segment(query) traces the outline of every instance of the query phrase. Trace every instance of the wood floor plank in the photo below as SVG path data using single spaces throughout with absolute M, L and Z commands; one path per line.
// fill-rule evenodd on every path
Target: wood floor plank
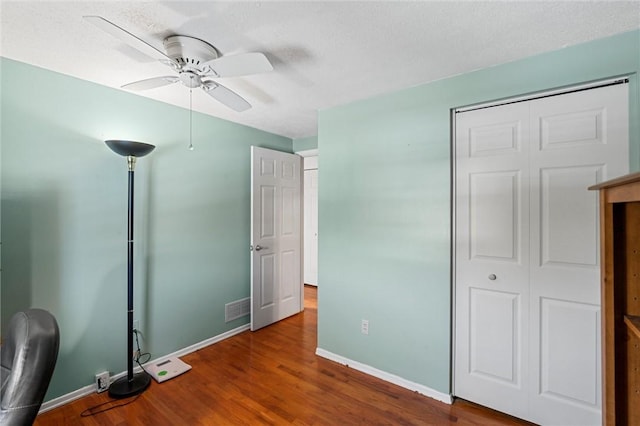
M 153 382 L 148 390 L 130 404 L 87 417 L 80 417 L 83 411 L 109 401 L 108 394 L 93 394 L 38 416 L 35 426 L 65 425 L 128 425 L 415 425 L 524 425 L 528 423 L 461 400 L 448 405 L 317 356 L 317 291 L 315 287 L 305 286 L 305 312 L 255 332 L 246 332 L 182 357 L 193 369 L 184 375 L 160 384 Z

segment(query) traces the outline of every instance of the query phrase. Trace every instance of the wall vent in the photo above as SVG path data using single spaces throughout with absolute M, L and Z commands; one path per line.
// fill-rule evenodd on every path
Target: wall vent
M 225 304 L 225 322 L 229 322 L 233 320 L 237 319 L 250 314 L 250 297 L 242 299 L 236 301 Z

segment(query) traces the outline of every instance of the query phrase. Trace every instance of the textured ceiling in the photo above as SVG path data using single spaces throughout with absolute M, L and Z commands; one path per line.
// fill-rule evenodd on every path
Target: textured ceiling
M 12 1 L 1 0 L 0 55 L 114 88 L 133 81 L 172 73 L 166 66 L 150 59 L 83 20 L 82 15 L 101 15 L 161 50 L 164 37 L 175 34 L 192 36 L 209 42 L 223 54 L 257 51 L 265 53 L 275 67 L 272 73 L 222 79 L 221 83 L 240 94 L 254 106 L 241 114 L 225 108 L 200 91 L 194 91 L 193 106 L 197 111 L 292 138 L 298 138 L 316 135 L 318 110 L 393 91 L 634 29 L 640 28 L 640 1 L 540 2 L 408 2 L 386 1 L 350 2 L 323 1 L 259 2 L 147 2 L 113 1 L 104 2 Z M 189 104 L 188 88 L 176 84 L 136 94 L 187 108 Z

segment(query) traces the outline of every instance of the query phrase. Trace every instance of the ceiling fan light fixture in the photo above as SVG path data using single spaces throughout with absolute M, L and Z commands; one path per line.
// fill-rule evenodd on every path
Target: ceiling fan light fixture
M 179 74 L 180 81 L 181 81 L 183 85 L 192 89 L 201 86 L 202 82 L 200 76 L 193 72 L 189 71 L 184 71 Z

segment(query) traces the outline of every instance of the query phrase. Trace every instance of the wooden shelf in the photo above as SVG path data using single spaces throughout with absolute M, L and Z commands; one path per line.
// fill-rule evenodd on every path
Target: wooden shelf
M 625 323 L 633 334 L 640 339 L 640 317 L 638 316 L 625 315 L 624 317 L 624 321 Z
M 640 335 L 640 260 L 640 173 L 635 173 L 597 185 L 591 188 L 599 191 L 600 204 L 602 273 L 601 279 L 602 301 L 603 385 L 603 422 L 605 426 L 631 426 L 640 425 L 640 348 L 638 344 Z

